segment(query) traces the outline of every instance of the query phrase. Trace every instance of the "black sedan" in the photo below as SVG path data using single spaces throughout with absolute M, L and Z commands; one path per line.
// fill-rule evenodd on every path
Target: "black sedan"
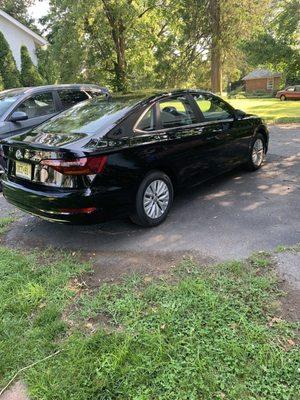
M 193 185 L 230 170 L 241 164 L 252 171 L 260 168 L 268 148 L 269 137 L 267 128 L 260 118 L 234 109 L 222 99 L 208 92 L 197 90 L 182 90 L 169 93 L 157 94 L 142 100 L 126 97 L 101 97 L 78 104 L 25 134 L 6 139 L 3 144 L 7 167 L 3 180 L 3 192 L 6 199 L 21 209 L 45 219 L 61 222 L 94 222 L 129 215 L 134 222 L 143 226 L 155 226 L 165 220 L 173 202 L 174 190 L 186 185 Z

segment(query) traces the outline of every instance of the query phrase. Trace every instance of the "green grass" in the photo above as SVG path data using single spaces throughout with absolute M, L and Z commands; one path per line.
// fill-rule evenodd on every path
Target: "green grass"
M 11 216 L 7 217 L 1 217 L 0 220 L 0 235 L 6 233 L 10 226 L 16 219 L 15 217 Z
M 74 256 L 59 254 L 54 258 L 50 251 L 41 256 L 0 248 L 0 387 L 19 369 L 59 349 L 64 349 L 60 354 L 24 372 L 22 378 L 27 382 L 32 399 L 87 400 L 105 399 L 178 400 L 248 399 L 285 400 L 299 399 L 299 361 L 300 353 L 294 342 L 294 326 L 275 317 L 279 293 L 268 255 L 256 254 L 249 262 L 232 262 L 209 268 L 200 268 L 186 260 L 175 272 L 172 279 L 148 282 L 140 276 L 130 276 L 120 284 L 106 284 L 96 291 L 83 290 L 82 284 L 70 284 L 70 280 L 89 267 L 78 264 Z
M 300 252 L 300 243 L 298 243 L 298 244 L 290 246 L 286 246 L 280 245 L 276 247 L 275 252 L 275 253 L 292 252 Z
M 258 98 L 252 99 L 226 99 L 234 108 L 239 109 L 252 114 L 256 114 L 260 116 L 265 119 L 269 123 L 291 123 L 300 122 L 300 101 L 287 101 L 283 102 L 278 99 L 272 98 Z

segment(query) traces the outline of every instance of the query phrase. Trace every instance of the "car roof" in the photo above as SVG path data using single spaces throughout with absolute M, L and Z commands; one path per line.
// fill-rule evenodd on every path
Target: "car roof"
M 146 104 L 160 99 L 178 95 L 183 95 L 188 93 L 209 94 L 213 94 L 212 92 L 200 89 L 176 89 L 162 92 L 154 91 L 148 92 L 146 96 L 144 92 L 134 92 L 123 95 L 111 93 L 109 98 L 114 101 L 115 100 L 125 101 L 127 99 L 136 99 L 138 104 Z
M 58 84 L 56 85 L 48 85 L 32 87 L 26 87 L 10 89 L 0 92 L 1 94 L 5 94 L 6 93 L 12 95 L 17 95 L 34 93 L 42 91 L 54 90 L 65 89 L 72 89 L 93 90 L 101 90 L 108 93 L 108 89 L 104 87 L 101 87 L 95 84 Z

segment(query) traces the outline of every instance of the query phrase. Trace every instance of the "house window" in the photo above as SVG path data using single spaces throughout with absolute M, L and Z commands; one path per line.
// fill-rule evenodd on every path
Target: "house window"
M 268 78 L 267 81 L 267 90 L 271 90 L 269 91 L 273 90 L 274 84 L 274 79 L 272 78 Z

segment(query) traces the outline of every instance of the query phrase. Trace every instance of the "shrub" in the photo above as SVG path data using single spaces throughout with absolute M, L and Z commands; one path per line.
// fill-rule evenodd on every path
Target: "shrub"
M 39 73 L 37 69 L 34 65 L 30 57 L 28 50 L 26 46 L 22 46 L 21 49 L 21 76 L 22 84 L 25 86 L 37 86 L 42 85 L 44 84 L 44 80 Z
M 12 88 L 21 86 L 20 81 L 20 75 L 8 43 L 3 35 L 0 31 L 0 74 L 2 78 L 2 83 L 4 89 Z

